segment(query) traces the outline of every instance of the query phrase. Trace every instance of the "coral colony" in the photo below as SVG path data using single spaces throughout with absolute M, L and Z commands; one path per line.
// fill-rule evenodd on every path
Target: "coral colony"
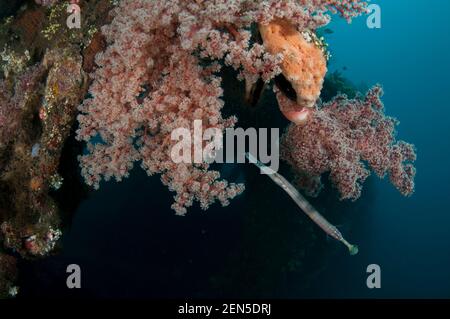
M 294 184 L 308 195 L 317 195 L 321 188 L 320 176 L 327 172 L 342 199 L 357 199 L 370 168 L 380 177 L 387 175 L 404 196 L 413 193 L 415 169 L 411 164 L 415 159 L 414 146 L 394 139 L 396 120 L 383 114 L 382 87 L 376 86 L 365 95 L 350 99 L 340 94 L 325 104 L 319 101 L 329 56 L 326 43 L 316 35 L 316 30 L 328 24 L 331 12 L 349 20 L 366 12 L 366 3 L 358 0 L 170 0 L 77 1 L 38 0 L 28 3 L 17 15 L 6 19 L 1 26 L 2 53 L 0 84 L 0 186 L 1 190 L 0 211 L 1 236 L 0 261 L 0 296 L 15 295 L 16 258 L 34 258 L 47 255 L 55 246 L 60 236 L 59 207 L 51 197 L 65 183 L 58 171 L 63 146 L 70 135 L 73 124 L 77 125 L 76 138 L 87 143 L 87 151 L 79 159 L 82 176 L 88 185 L 98 188 L 102 180 L 126 178 L 136 161 L 150 175 L 157 174 L 174 195 L 173 210 L 181 216 L 197 201 L 204 210 L 216 201 L 224 205 L 244 191 L 244 185 L 227 182 L 205 162 L 173 162 L 171 150 L 176 142 L 171 137 L 173 130 L 184 128 L 193 131 L 194 121 L 201 121 L 204 129 L 212 128 L 222 131 L 235 126 L 238 118 L 222 116 L 223 92 L 219 71 L 225 67 L 236 69 L 238 79 L 245 82 L 246 96 L 251 95 L 260 81 L 273 88 L 280 112 L 291 122 L 281 140 L 281 158 L 296 171 Z M 79 2 L 83 20 L 81 29 L 66 29 L 66 5 Z M 294 199 L 326 231 L 335 229 L 305 201 L 298 201 Z M 302 197 L 289 183 L 290 196 L 295 193 Z M 347 243 L 354 253 L 357 249 Z

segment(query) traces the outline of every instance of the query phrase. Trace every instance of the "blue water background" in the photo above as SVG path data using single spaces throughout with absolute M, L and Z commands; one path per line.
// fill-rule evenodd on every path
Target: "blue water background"
M 336 19 L 329 26 L 335 32 L 327 37 L 334 58 L 330 69 L 339 70 L 347 68 L 342 74 L 357 84 L 362 82 L 368 85 L 382 83 L 385 92 L 384 99 L 386 113 L 399 119 L 398 138 L 415 144 L 418 152 L 416 186 L 416 193 L 410 198 L 403 198 L 389 183 L 387 179 L 381 181 L 374 178 L 375 199 L 371 199 L 372 207 L 354 219 L 352 239 L 360 244 L 360 254 L 355 258 L 337 257 L 308 293 L 313 297 L 368 297 L 381 298 L 450 297 L 450 211 L 449 207 L 450 189 L 450 171 L 448 163 L 450 154 L 450 126 L 449 79 L 450 25 L 448 21 L 450 2 L 439 0 L 379 0 L 371 2 L 380 5 L 382 14 L 382 29 L 367 29 L 365 18 L 355 19 L 351 25 Z M 365 267 L 371 263 L 380 264 L 382 275 L 382 288 L 371 290 L 366 287 Z M 365 201 L 366 192 L 360 200 Z

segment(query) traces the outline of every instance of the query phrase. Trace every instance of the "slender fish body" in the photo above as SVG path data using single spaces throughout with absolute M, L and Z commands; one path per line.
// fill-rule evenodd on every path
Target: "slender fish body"
M 320 227 L 325 233 L 346 245 L 351 255 L 354 255 L 358 253 L 358 246 L 350 244 L 346 241 L 340 231 L 323 217 L 299 192 L 289 181 L 277 172 L 266 166 L 258 160 L 250 153 L 246 153 L 246 156 L 250 162 L 259 167 L 262 172 L 266 174 L 289 195 L 310 219 Z

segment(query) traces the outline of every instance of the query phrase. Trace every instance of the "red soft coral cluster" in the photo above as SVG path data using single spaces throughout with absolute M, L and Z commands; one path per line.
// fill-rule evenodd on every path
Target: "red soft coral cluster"
M 176 192 L 174 208 L 178 214 L 184 214 L 196 199 L 205 210 L 215 199 L 226 205 L 229 199 L 243 191 L 243 185 L 234 185 L 220 180 L 219 172 L 209 171 L 207 164 L 174 164 L 170 156 L 172 130 L 176 128 L 187 128 L 192 130 L 194 120 L 202 120 L 203 126 L 223 129 L 234 125 L 235 118 L 224 119 L 220 112 L 223 105 L 220 78 L 215 75 L 221 64 L 205 64 L 205 61 L 221 61 L 239 71 L 241 77 L 250 85 L 260 77 L 267 82 L 280 72 L 281 55 L 272 55 L 266 52 L 263 45 L 251 42 L 251 29 L 255 24 L 268 22 L 275 18 L 284 18 L 300 28 L 314 29 L 327 23 L 330 19 L 325 14 L 326 10 L 334 8 L 347 18 L 363 12 L 363 2 L 356 0 L 335 1 L 331 0 L 261 0 L 257 1 L 237 0 L 192 0 L 123 0 L 112 12 L 113 22 L 102 29 L 108 45 L 106 50 L 96 57 L 97 70 L 92 74 L 93 82 L 90 91 L 92 98 L 86 100 L 80 107 L 78 138 L 88 142 L 89 153 L 80 159 L 83 174 L 88 184 L 98 187 L 101 180 L 113 177 L 119 180 L 127 176 L 135 161 L 141 161 L 143 168 L 151 175 L 157 173 L 162 174 L 162 181 Z
M 342 199 L 356 199 L 360 197 L 362 184 L 369 175 L 365 162 L 380 178 L 388 174 L 393 185 L 404 195 L 413 194 L 415 169 L 410 162 L 416 159 L 414 148 L 411 144 L 401 141 L 395 142 L 395 128 L 397 121 L 393 118 L 385 116 L 383 112 L 383 105 L 380 99 L 382 92 L 381 87 L 377 86 L 370 90 L 364 98 L 359 97 L 351 101 L 342 95 L 338 96 L 314 111 L 312 116 L 305 126 L 299 126 L 291 125 L 283 137 L 282 146 L 282 157 L 299 173 L 297 180 L 299 186 L 305 188 L 308 194 L 316 196 L 321 187 L 320 175 L 329 171 L 331 180 L 339 191 Z

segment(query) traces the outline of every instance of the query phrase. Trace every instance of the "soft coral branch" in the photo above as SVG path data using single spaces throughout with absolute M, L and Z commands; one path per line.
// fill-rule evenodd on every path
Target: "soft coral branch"
M 412 145 L 402 141 L 395 142 L 395 127 L 397 123 L 396 119 L 383 115 L 384 108 L 380 98 L 382 94 L 381 86 L 376 86 L 369 91 L 364 99 L 360 97 L 350 100 L 341 95 L 317 109 L 305 126 L 299 126 L 291 125 L 284 136 L 282 146 L 282 157 L 300 173 L 298 185 L 313 186 L 314 190 L 309 189 L 309 194 L 321 189 L 317 184 L 308 182 L 312 178 L 317 179 L 321 174 L 329 172 L 331 180 L 340 193 L 343 199 L 356 199 L 361 195 L 362 184 L 370 174 L 364 162 L 381 178 L 388 174 L 393 185 L 404 195 L 413 194 L 415 170 L 411 163 L 417 158 Z

